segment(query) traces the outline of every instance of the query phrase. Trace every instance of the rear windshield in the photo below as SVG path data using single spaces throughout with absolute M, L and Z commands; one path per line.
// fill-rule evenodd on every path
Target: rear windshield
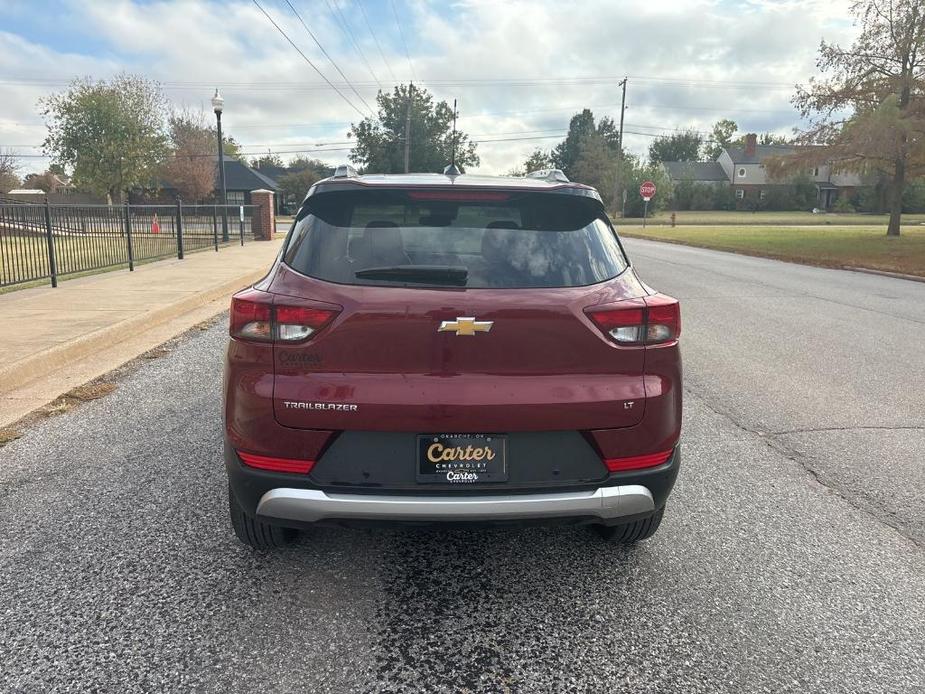
M 364 285 L 445 285 L 475 288 L 531 288 L 584 286 L 616 277 L 628 266 L 621 248 L 596 199 L 558 194 L 421 190 L 409 191 L 353 191 L 322 193 L 311 197 L 301 211 L 285 253 L 284 262 L 302 274 L 331 282 Z

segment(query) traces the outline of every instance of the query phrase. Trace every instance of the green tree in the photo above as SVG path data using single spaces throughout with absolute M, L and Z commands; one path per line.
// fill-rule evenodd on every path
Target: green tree
M 792 143 L 786 136 L 776 135 L 770 132 L 766 132 L 759 135 L 757 139 L 757 144 L 762 145 L 787 145 Z M 744 136 L 741 141 L 744 143 Z
M 404 171 L 404 154 L 406 115 L 410 114 L 410 146 L 409 169 L 413 172 L 442 172 L 452 159 L 454 145 L 452 108 L 444 101 L 436 102 L 426 89 L 398 84 L 391 93 L 381 92 L 377 95 L 378 113 L 376 118 L 366 118 L 352 126 L 347 136 L 355 138 L 356 143 L 350 154 L 351 161 L 362 166 L 365 171 L 380 173 L 399 173 Z M 461 170 L 479 163 L 475 145 L 464 132 L 457 131 L 455 138 L 455 161 Z
M 330 177 L 334 172 L 334 168 L 320 160 L 306 157 L 301 155 L 292 159 L 289 164 L 288 169 L 293 172 L 298 172 L 306 170 L 314 172 L 320 178 Z
M 75 80 L 65 91 L 40 100 L 40 106 L 48 124 L 48 133 L 43 145 L 46 154 L 72 171 L 75 186 L 106 196 L 110 203 L 129 189 L 153 185 L 156 179 L 167 151 L 167 140 L 164 116 L 167 111 L 166 101 L 157 84 L 141 77 L 122 74 L 109 81 Z
M 699 155 L 703 140 L 702 136 L 693 130 L 690 130 L 658 137 L 649 145 L 649 162 L 655 164 L 667 161 L 699 161 Z
M 312 185 L 323 177 L 316 171 L 310 168 L 306 168 L 299 171 L 291 172 L 280 177 L 276 182 L 279 184 L 284 204 L 288 206 L 299 205 L 304 198 L 307 192 Z
M 570 120 L 568 132 L 565 139 L 552 150 L 551 156 L 554 166 L 562 170 L 570 179 L 574 179 L 575 175 L 573 168 L 581 155 L 580 151 L 585 140 L 597 132 L 593 112 L 589 109 L 584 109 L 579 113 L 574 115 Z
M 537 171 L 551 168 L 553 165 L 552 159 L 549 153 L 537 148 L 528 156 L 523 165 L 523 172 L 527 174 L 533 171 Z
M 284 165 L 280 156 L 269 151 L 267 154 L 259 157 L 252 158 L 249 165 L 258 170 L 271 167 L 277 167 L 282 168 Z
M 223 133 L 223 152 L 225 156 L 235 159 L 243 163 L 247 164 L 246 156 L 241 151 L 241 146 L 234 138 Z M 217 137 L 215 134 L 213 138 Z
M 603 117 L 598 123 L 596 131 L 601 137 L 606 145 L 614 151 L 619 150 L 619 131 L 618 127 L 610 117 Z
M 739 126 L 734 121 L 727 119 L 722 119 L 713 124 L 710 137 L 704 145 L 704 158 L 713 161 L 721 155 L 723 150 L 731 145 Z
M 834 169 L 881 174 L 890 180 L 888 236 L 899 236 L 904 193 L 909 181 L 917 175 L 925 174 L 925 5 L 919 0 L 857 0 L 852 9 L 861 31 L 849 49 L 822 41 L 817 63 L 823 75 L 798 88 L 793 101 L 811 125 L 796 138 L 799 144 L 806 145 L 787 161 L 777 162 L 778 171 L 831 161 Z
M 577 158 L 571 167 L 570 179 L 574 181 L 595 187 L 598 191 L 606 208 L 611 210 L 614 206 L 614 199 L 618 160 L 614 152 L 608 144 L 603 136 L 594 131 L 582 139 L 578 146 Z

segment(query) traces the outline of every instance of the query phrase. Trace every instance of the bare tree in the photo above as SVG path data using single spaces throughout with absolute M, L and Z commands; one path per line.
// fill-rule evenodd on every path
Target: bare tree
M 202 111 L 196 111 L 188 109 L 179 109 L 173 111 L 168 120 L 170 147 L 171 151 L 165 163 L 163 174 L 167 183 L 177 190 L 181 198 L 190 201 L 199 201 L 209 197 L 214 190 L 217 164 L 215 131 L 209 126 L 206 114 Z
M 793 102 L 810 122 L 810 127 L 798 134 L 797 144 L 804 145 L 795 156 L 772 163 L 777 173 L 814 164 L 831 162 L 834 170 L 876 173 L 890 180 L 890 217 L 887 236 L 899 236 L 903 193 L 909 179 L 925 173 L 925 6 L 921 0 L 857 0 L 851 8 L 861 33 L 849 49 L 822 41 L 817 64 L 823 75 L 798 88 Z
M 55 184 L 54 175 L 47 171 L 43 173 L 32 173 L 27 175 L 23 182 L 23 186 L 27 188 L 41 190 L 46 193 L 50 192 L 53 188 Z
M 19 172 L 21 167 L 18 158 L 10 151 L 0 152 L 0 193 L 6 193 L 15 188 L 19 187 L 21 183 Z

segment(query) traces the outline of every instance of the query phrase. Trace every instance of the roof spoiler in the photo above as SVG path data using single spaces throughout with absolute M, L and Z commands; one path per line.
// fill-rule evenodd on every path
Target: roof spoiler
M 569 180 L 561 169 L 544 169 L 531 172 L 526 175 L 527 178 L 533 178 L 545 180 L 549 182 L 558 182 L 567 183 Z
M 350 178 L 357 177 L 358 174 L 354 168 L 348 164 L 342 164 L 337 166 L 333 175 L 334 178 Z

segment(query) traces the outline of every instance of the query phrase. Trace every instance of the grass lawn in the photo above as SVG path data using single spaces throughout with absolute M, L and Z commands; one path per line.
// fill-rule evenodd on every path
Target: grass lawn
M 827 267 L 855 267 L 896 272 L 925 277 L 925 226 L 903 225 L 901 238 L 886 238 L 884 226 L 797 227 L 793 226 L 714 226 L 676 227 L 652 226 L 645 228 L 619 225 L 618 229 L 623 236 L 663 241 Z
M 882 225 L 885 232 L 888 221 L 888 215 L 853 213 L 849 214 L 841 213 L 813 214 L 809 212 L 792 211 L 772 212 L 726 211 L 678 211 L 676 215 L 676 225 L 709 225 L 713 226 L 726 225 L 804 225 L 845 226 L 852 225 L 871 226 Z M 670 211 L 661 211 L 647 221 L 647 225 L 670 225 Z M 914 225 L 925 224 L 925 214 L 905 214 L 903 218 L 903 225 Z M 643 220 L 639 218 L 615 219 L 618 226 L 641 226 Z

